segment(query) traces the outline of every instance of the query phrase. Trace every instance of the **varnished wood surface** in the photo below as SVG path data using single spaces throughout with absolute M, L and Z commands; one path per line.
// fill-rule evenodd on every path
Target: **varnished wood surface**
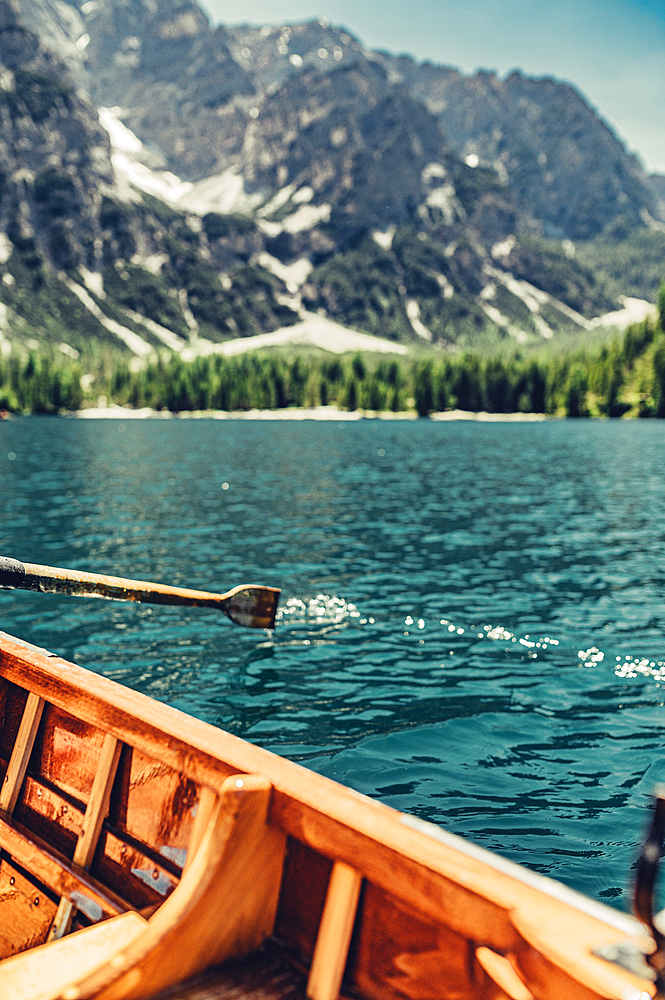
M 139 915 L 130 911 L 110 920 L 101 922 L 63 938 L 54 943 L 12 957 L 2 963 L 0 979 L 0 999 L 8 1000 L 65 1000 L 72 981 L 72 969 L 80 976 L 119 951 L 137 935 L 141 933 L 146 921 Z
M 113 782 L 115 777 L 122 747 L 114 737 L 106 735 L 78 841 L 73 856 L 73 864 L 87 871 L 96 851 L 103 822 L 107 815 Z M 60 938 L 70 931 L 76 908 L 71 898 L 64 896 L 60 899 L 57 913 L 49 935 L 51 940 Z
M 275 617 L 280 589 L 256 585 L 239 585 L 223 594 L 218 594 L 145 581 L 140 581 L 80 571 L 20 562 L 2 558 L 3 585 L 27 590 L 146 603 L 209 607 L 220 609 L 234 622 L 249 627 L 273 629 L 275 625 Z
M 21 723 L 11 757 L 8 764 L 0 794 L 0 811 L 11 815 L 14 810 L 21 786 L 25 777 L 29 759 L 32 752 L 45 702 L 32 693 L 29 693 Z
M 128 908 L 123 901 L 106 887 L 76 868 L 38 839 L 0 817 L 0 842 L 5 850 L 20 865 L 57 896 L 71 898 L 72 893 L 81 892 L 88 897 L 99 907 L 104 916 L 115 915 Z
M 353 930 L 362 880 L 359 874 L 338 861 L 333 867 L 329 881 L 325 904 L 320 923 L 308 981 L 307 994 L 310 1000 L 334 1000 L 338 997 L 347 961 L 349 947 Z
M 247 843 L 250 852 L 230 846 L 228 876 L 220 862 L 218 888 L 210 887 L 211 912 L 220 915 L 210 962 L 242 951 L 234 945 L 233 919 L 260 913 L 260 933 L 245 935 L 245 946 L 255 947 L 273 929 L 287 951 L 307 967 L 315 950 L 333 864 L 347 868 L 356 882 L 352 893 L 332 891 L 334 928 L 344 925 L 342 948 L 323 930 L 320 947 L 325 955 L 349 953 L 333 977 L 342 976 L 342 991 L 369 1000 L 493 1000 L 518 995 L 521 980 L 537 1000 L 624 1000 L 630 989 L 652 996 L 653 985 L 592 956 L 594 946 L 641 937 L 639 924 L 435 829 L 428 827 L 286 760 L 0 632 L 0 703 L 5 716 L 0 737 L 0 764 L 8 771 L 28 691 L 46 704 L 13 815 L 5 820 L 7 838 L 18 823 L 51 841 L 72 862 L 89 811 L 98 818 L 105 812 L 107 790 L 95 789 L 95 775 L 105 739 L 123 744 L 108 812 L 89 873 L 137 909 L 163 902 L 148 922 L 165 950 L 185 976 L 197 970 L 185 960 L 196 952 L 199 930 L 193 930 L 180 959 L 175 925 L 166 926 L 198 867 L 196 857 L 180 880 L 187 847 L 200 841 L 212 800 L 227 777 L 261 776 L 263 792 L 253 797 L 262 806 L 237 844 Z M 82 996 L 143 1000 L 166 984 L 148 952 L 137 954 L 137 981 L 118 986 L 93 976 Z M 258 901 L 257 888 L 265 876 L 271 899 Z M 320 996 L 336 993 L 329 981 Z M 221 994 L 251 1000 L 253 994 Z
M 46 946 L 10 957 L 0 967 L 0 1000 L 92 1000 L 147 1000 L 157 993 L 228 959 L 245 955 L 260 947 L 272 930 L 280 885 L 284 836 L 266 823 L 270 784 L 261 776 L 244 775 L 225 780 L 193 860 L 173 894 L 147 919 L 131 911 L 55 940 Z
M 175 891 L 149 920 L 146 932 L 123 952 L 121 978 L 101 968 L 87 980 L 77 983 L 78 997 L 105 1000 L 146 1000 L 156 992 L 212 966 L 256 950 L 272 931 L 279 893 L 284 847 L 284 836 L 266 823 L 271 784 L 262 776 L 248 775 L 228 778 L 222 786 L 217 806 L 210 817 L 206 831 L 192 863 Z

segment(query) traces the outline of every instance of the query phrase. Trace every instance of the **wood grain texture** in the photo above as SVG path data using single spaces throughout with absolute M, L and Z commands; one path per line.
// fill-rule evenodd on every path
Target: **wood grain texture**
M 45 942 L 57 906 L 36 879 L 29 876 L 11 860 L 4 857 L 0 859 L 0 960 Z M 0 998 L 5 999 L 2 993 L 2 974 L 0 970 Z M 2 962 L 0 969 L 5 968 Z
M 278 900 L 285 844 L 284 836 L 266 823 L 271 786 L 262 776 L 244 775 L 227 779 L 223 784 L 218 801 L 196 855 L 176 890 L 149 920 L 146 932 L 112 962 L 87 979 L 76 983 L 79 998 L 95 997 L 99 1000 L 143 1000 L 187 977 L 259 947 L 273 929 Z
M 19 730 L 0 793 L 0 811 L 11 815 L 15 807 L 25 775 L 36 737 L 44 706 L 44 700 L 30 691 L 27 701 Z
M 396 894 L 366 883 L 363 890 L 344 981 L 350 993 L 371 1000 L 456 1000 L 460 998 L 485 998 L 486 976 L 473 960 L 473 950 L 466 938 L 421 915 L 410 906 L 408 899 L 397 898 Z
M 653 985 L 590 955 L 592 946 L 629 939 L 642 942 L 640 927 L 624 916 L 575 896 L 557 884 L 525 872 L 436 829 L 428 828 L 312 772 L 17 640 L 0 634 L 0 670 L 11 690 L 21 686 L 88 726 L 129 745 L 128 756 L 141 762 L 137 772 L 122 765 L 116 803 L 111 802 L 110 829 L 103 829 L 105 859 L 110 836 L 127 837 L 122 824 L 138 823 L 132 830 L 164 832 L 165 840 L 133 845 L 147 853 L 169 845 L 168 810 L 153 822 L 151 807 L 137 820 L 153 780 L 172 787 L 177 849 L 181 850 L 181 833 L 193 834 L 193 806 L 204 788 L 217 791 L 227 775 L 243 773 L 257 794 L 229 810 L 234 822 L 212 817 L 196 855 L 177 888 L 149 921 L 150 930 L 126 957 L 127 965 L 117 982 L 90 979 L 87 995 L 112 1000 L 145 998 L 147 977 L 182 976 L 204 961 L 196 943 L 205 931 L 197 916 L 179 948 L 175 926 L 198 908 L 194 898 L 207 900 L 209 911 L 225 915 L 206 944 L 206 963 L 252 945 L 273 921 L 286 836 L 305 847 L 300 856 L 346 865 L 366 883 L 350 953 L 352 979 L 364 997 L 439 1000 L 454 994 L 445 984 L 452 973 L 475 1000 L 493 985 L 475 957 L 477 947 L 508 958 L 537 1000 L 589 1000 L 592 996 L 621 1000 L 630 988 L 653 995 Z M 372 895 L 385 914 L 401 910 L 413 914 L 410 943 L 406 947 L 400 926 L 381 928 L 381 911 L 376 911 L 375 929 L 370 933 Z M 298 949 L 307 955 L 311 922 L 308 917 L 299 932 Z M 199 859 L 207 849 L 215 886 L 202 876 Z M 280 903 L 279 933 L 286 929 L 289 902 Z M 177 951 L 189 957 L 183 968 L 173 968 Z M 235 801 L 232 786 L 223 785 L 227 807 Z M 145 777 L 145 790 L 130 777 L 135 773 Z M 257 865 L 268 881 L 256 878 Z M 317 894 L 311 912 L 322 903 Z M 394 948 L 386 946 L 393 930 Z
M 359 874 L 349 867 L 338 862 L 333 867 L 312 961 L 306 994 L 312 1000 L 337 1000 L 346 964 L 362 880 Z
M 60 790 L 74 801 L 86 803 L 90 796 L 105 735 L 104 730 L 91 725 L 77 717 L 75 704 L 72 713 L 47 702 L 44 710 L 37 740 L 33 751 L 30 772 L 39 775 L 47 782 Z
M 217 797 L 213 790 L 203 787 L 200 793 L 194 825 L 190 841 L 187 850 L 187 859 L 183 871 L 183 875 L 191 865 L 202 841 L 217 804 Z
M 10 758 L 17 736 L 28 695 L 28 691 L 16 686 L 0 676 L 0 758 L 6 763 Z
M 74 852 L 73 863 L 87 871 L 96 849 L 103 822 L 108 812 L 110 797 L 123 744 L 107 733 L 101 752 L 90 797 L 84 817 L 82 829 Z
M 67 859 L 59 855 L 46 844 L 30 836 L 0 816 L 0 846 L 22 867 L 31 872 L 34 877 L 57 896 L 71 898 L 76 893 L 86 897 L 107 916 L 115 915 L 129 908 L 127 903 L 81 870 L 75 869 Z
M 123 831 L 115 832 L 104 827 L 100 836 L 100 846 L 90 870 L 94 880 L 135 908 L 163 901 L 164 896 L 178 883 L 179 870 L 150 848 L 127 838 Z M 54 855 L 70 867 L 77 841 L 83 826 L 84 810 L 43 782 L 28 775 L 25 780 L 22 796 L 14 814 L 13 825 L 26 838 Z M 153 878 L 139 877 L 143 872 L 153 872 Z
M 79 976 L 91 971 L 109 956 L 121 951 L 145 930 L 146 921 L 132 910 L 112 919 L 85 929 L 58 941 L 56 945 L 50 944 L 17 956 L 2 963 L 0 983 L 0 1000 L 49 1000 L 61 996 L 65 998 L 72 979 L 72 969 L 76 970 Z
M 288 837 L 280 901 L 274 936 L 296 960 L 305 967 L 310 964 L 322 915 L 333 862 L 300 841 Z
M 73 864 L 85 871 L 88 870 L 98 844 L 102 824 L 107 814 L 112 787 L 115 777 L 122 746 L 114 737 L 107 735 L 104 740 L 90 797 L 84 816 L 82 828 L 74 851 Z M 74 900 L 70 897 L 62 897 L 49 936 L 51 940 L 60 938 L 69 932 L 76 907 Z
M 200 795 L 200 786 L 189 777 L 174 769 L 163 759 L 163 746 L 152 746 L 150 755 L 132 747 L 123 750 L 122 771 L 119 777 L 118 795 L 114 795 L 110 820 L 113 828 L 138 842 L 151 846 L 158 851 L 166 844 L 171 848 L 187 849 L 190 843 L 194 824 L 194 816 Z

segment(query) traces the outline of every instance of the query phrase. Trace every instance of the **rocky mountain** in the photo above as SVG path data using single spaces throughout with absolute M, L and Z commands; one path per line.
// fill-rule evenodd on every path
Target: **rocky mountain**
M 659 174 L 652 174 L 650 177 L 651 185 L 654 190 L 659 203 L 659 212 L 661 218 L 665 218 L 665 175 Z
M 62 62 L 39 44 L 37 36 L 25 28 L 12 3 L 0 2 L 0 39 L 2 43 L 0 161 L 2 172 L 2 200 L 0 208 L 7 253 L 12 245 L 27 257 L 37 252 L 39 243 L 47 256 L 58 259 L 64 271 L 81 258 L 89 268 L 97 266 L 100 231 L 96 200 L 114 187 L 108 134 L 101 126 L 94 108 L 76 92 L 73 80 Z M 70 225 L 73 215 L 81 221 L 75 228 Z
M 86 26 L 90 34 L 87 59 L 96 104 L 120 104 L 123 120 L 136 134 L 162 148 L 174 172 L 195 181 L 233 166 L 243 170 L 260 145 L 263 159 L 271 125 L 261 127 L 258 118 L 271 120 L 285 102 L 307 98 L 289 124 L 294 140 L 309 129 L 314 105 L 319 122 L 327 118 L 326 105 L 339 103 L 339 118 L 353 107 L 371 109 L 379 88 L 409 95 L 437 118 L 450 149 L 459 157 L 496 171 L 524 211 L 541 222 L 545 235 L 582 240 L 599 233 L 617 215 L 629 214 L 642 221 L 659 214 L 654 192 L 638 161 L 627 153 L 614 134 L 571 86 L 550 79 L 534 80 L 513 72 L 505 81 L 486 71 L 469 78 L 452 69 L 366 50 L 348 33 L 320 21 L 279 28 L 212 28 L 195 3 L 166 0 L 152 14 L 150 5 L 137 0 L 132 4 L 100 3 L 84 4 Z M 347 83 L 351 69 L 364 73 L 368 89 L 349 95 Z M 384 68 L 387 80 L 379 82 L 369 71 Z
M 625 215 L 646 223 L 660 214 L 651 185 L 636 157 L 630 156 L 608 126 L 596 114 L 573 87 L 551 79 L 531 79 L 515 71 L 502 81 L 494 73 L 480 72 L 470 79 L 449 68 L 417 63 L 407 57 L 380 56 L 393 79 L 404 82 L 410 93 L 437 115 L 453 149 L 463 157 L 494 168 L 507 181 L 519 204 L 542 222 L 546 236 L 584 240 L 599 234 L 615 217 Z
M 5 341 L 57 341 L 72 352 L 103 341 L 142 356 L 162 345 L 174 350 L 208 351 L 220 340 L 274 330 L 313 312 L 388 339 L 453 348 L 490 346 L 505 338 L 536 343 L 572 326 L 584 334 L 596 317 L 616 306 L 615 294 L 575 252 L 575 245 L 617 225 L 656 231 L 662 206 L 657 187 L 574 89 L 552 80 L 533 80 L 514 74 L 502 81 L 487 73 L 465 78 L 454 70 L 366 50 L 348 32 L 319 21 L 277 28 L 213 27 L 194 0 L 0 0 L 0 268 L 0 315 Z

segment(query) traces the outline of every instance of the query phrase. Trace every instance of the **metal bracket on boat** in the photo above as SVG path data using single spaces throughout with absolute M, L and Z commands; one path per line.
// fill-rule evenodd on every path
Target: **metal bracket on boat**
M 656 974 L 654 970 L 648 963 L 646 955 L 634 942 L 628 940 L 599 946 L 591 950 L 594 955 L 620 967 L 635 975 L 654 982 L 656 981 Z
M 665 786 L 660 785 L 655 788 L 653 814 L 649 830 L 636 866 L 633 900 L 634 912 L 650 933 L 653 941 L 653 952 L 644 958 L 648 966 L 654 972 L 652 977 L 660 994 L 665 993 L 665 935 L 662 930 L 660 916 L 654 913 L 655 890 L 659 864 L 663 851 L 663 843 L 665 836 Z

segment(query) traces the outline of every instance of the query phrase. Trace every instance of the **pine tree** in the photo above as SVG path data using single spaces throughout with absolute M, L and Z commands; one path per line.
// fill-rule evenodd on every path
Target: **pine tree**
M 565 393 L 565 404 L 566 416 L 577 418 L 590 416 L 587 404 L 588 375 L 584 367 L 578 364 L 572 367 L 569 372 Z
M 419 417 L 428 417 L 434 408 L 434 393 L 432 363 L 429 361 L 417 366 L 414 371 L 414 394 L 416 411 Z

